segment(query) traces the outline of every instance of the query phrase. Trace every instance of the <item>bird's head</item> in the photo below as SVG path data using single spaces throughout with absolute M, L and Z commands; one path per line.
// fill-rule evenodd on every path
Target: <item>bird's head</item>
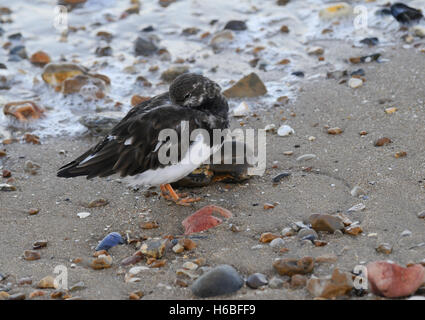
M 182 74 L 174 80 L 170 86 L 169 91 L 171 101 L 176 104 L 192 108 L 196 108 L 209 103 L 213 102 L 216 98 L 220 96 L 221 89 L 219 85 L 213 81 L 201 75 L 190 73 Z

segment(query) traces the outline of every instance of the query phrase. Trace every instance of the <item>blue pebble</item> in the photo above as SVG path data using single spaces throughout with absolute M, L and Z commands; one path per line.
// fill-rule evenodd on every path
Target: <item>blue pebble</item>
M 98 245 L 95 250 L 97 251 L 104 250 L 108 250 L 113 247 L 119 244 L 124 244 L 125 242 L 121 235 L 117 232 L 111 232 L 113 233 L 109 233 Z

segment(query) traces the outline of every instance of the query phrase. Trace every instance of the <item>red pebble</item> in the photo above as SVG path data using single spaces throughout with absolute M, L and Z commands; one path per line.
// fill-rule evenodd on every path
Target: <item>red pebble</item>
M 372 262 L 367 265 L 367 272 L 371 291 L 375 294 L 391 298 L 408 296 L 415 293 L 425 281 L 425 269 L 422 265 L 418 264 L 413 265 L 406 268 L 400 266 L 396 264 L 389 263 L 384 261 L 375 261 L 377 262 Z
M 222 223 L 222 219 L 219 218 L 212 215 L 213 213 L 217 213 L 226 218 L 232 217 L 232 213 L 226 209 L 213 205 L 207 205 L 194 213 L 181 222 L 185 229 L 185 235 L 202 231 L 209 229 L 218 225 Z

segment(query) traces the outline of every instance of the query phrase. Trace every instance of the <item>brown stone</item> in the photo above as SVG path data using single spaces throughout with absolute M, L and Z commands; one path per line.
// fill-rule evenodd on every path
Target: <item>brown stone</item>
M 259 241 L 263 243 L 268 243 L 275 239 L 280 237 L 280 236 L 273 234 L 269 232 L 261 234 Z
M 55 279 L 51 276 L 46 276 L 39 281 L 37 285 L 37 288 L 44 289 L 50 289 L 48 288 L 55 289 L 56 287 L 54 281 Z
M 33 64 L 37 66 L 43 67 L 47 64 L 50 63 L 51 60 L 48 54 L 42 51 L 38 51 L 31 56 L 30 61 Z
M 351 235 L 356 236 L 363 232 L 362 228 L 361 227 L 357 225 L 358 226 L 348 226 L 344 228 L 344 233 Z
M 96 270 L 107 269 L 105 268 L 110 268 L 112 264 L 112 257 L 108 255 L 100 255 L 100 256 L 96 258 L 92 261 L 90 265 L 92 269 Z
M 389 144 L 392 143 L 391 139 L 386 137 L 382 137 L 384 138 L 381 138 L 375 141 L 375 146 L 378 147 L 384 146 Z
M 159 225 L 154 221 L 149 221 L 151 222 L 146 222 L 141 224 L 140 227 L 143 229 L 154 229 L 159 227 Z
M 240 80 L 230 88 L 224 91 L 223 94 L 228 98 L 237 98 L 254 97 L 261 96 L 267 93 L 267 90 L 264 84 L 256 73 L 251 73 Z
M 300 288 L 305 286 L 307 282 L 307 277 L 303 275 L 297 274 L 296 274 L 291 277 L 291 283 L 290 283 L 292 288 Z
M 292 276 L 296 274 L 307 274 L 312 272 L 314 268 L 314 258 L 310 257 L 306 257 L 299 259 L 291 258 L 279 259 L 274 262 L 273 266 L 280 275 L 285 275 Z
M 24 259 L 28 261 L 32 261 L 40 259 L 41 257 L 40 253 L 36 251 L 31 250 L 28 250 L 24 251 Z
M 345 227 L 342 221 L 339 217 L 326 214 L 312 214 L 309 218 L 309 222 L 311 223 L 312 227 L 315 231 L 325 231 L 333 233 L 337 230 L 341 230 Z
M 338 135 L 342 133 L 343 131 L 342 129 L 338 127 L 333 127 L 335 128 L 329 128 L 327 131 L 328 134 L 334 135 Z
M 313 278 L 308 281 L 307 286 L 308 291 L 315 297 L 325 298 L 328 299 L 335 298 L 341 296 L 347 295 L 352 290 L 353 286 L 352 278 L 351 274 L 344 272 L 339 271 L 339 270 L 335 268 L 330 279 L 323 279 Z
M 141 103 L 150 99 L 150 97 L 142 96 L 138 95 L 134 95 L 131 99 L 131 105 L 134 106 L 135 106 Z

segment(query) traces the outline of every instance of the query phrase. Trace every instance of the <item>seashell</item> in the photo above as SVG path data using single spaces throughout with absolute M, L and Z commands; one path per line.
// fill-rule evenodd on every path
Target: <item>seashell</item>
M 113 247 L 119 244 L 124 244 L 125 242 L 121 235 L 117 232 L 113 232 L 111 233 L 110 233 L 105 237 L 103 239 L 98 245 L 95 250 L 97 251 L 104 250 L 108 250 Z
M 280 136 L 288 136 L 295 133 L 294 129 L 287 125 L 283 125 L 278 129 L 277 134 Z
M 250 108 L 248 104 L 245 102 L 241 102 L 237 107 L 233 109 L 233 116 L 236 117 L 242 117 L 246 115 L 250 112 Z

